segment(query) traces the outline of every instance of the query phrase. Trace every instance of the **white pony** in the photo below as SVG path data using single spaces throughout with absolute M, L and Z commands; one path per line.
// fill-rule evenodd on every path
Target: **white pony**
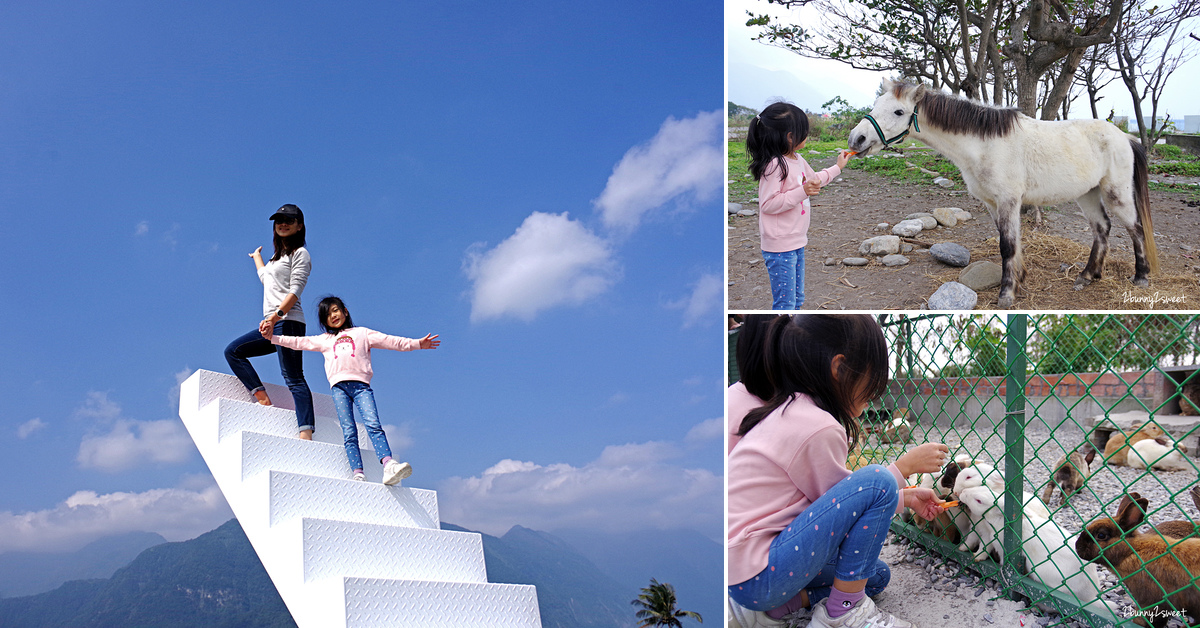
M 1159 268 L 1148 202 L 1146 149 L 1108 122 L 1095 120 L 1039 121 L 1021 114 L 1018 110 L 993 107 L 907 83 L 884 80 L 882 95 L 877 99 L 870 114 L 849 133 L 849 148 L 861 154 L 876 152 L 909 134 L 941 153 L 960 169 L 969 192 L 985 204 L 998 228 L 1003 268 L 998 304 L 1002 308 L 1011 307 L 1024 274 L 1020 233 L 1020 207 L 1024 204 L 1041 206 L 1076 201 L 1091 224 L 1094 240 L 1088 264 L 1079 275 L 1074 286 L 1077 291 L 1102 275 L 1112 217 L 1128 229 L 1135 257 L 1134 285 L 1149 286 L 1148 275 Z

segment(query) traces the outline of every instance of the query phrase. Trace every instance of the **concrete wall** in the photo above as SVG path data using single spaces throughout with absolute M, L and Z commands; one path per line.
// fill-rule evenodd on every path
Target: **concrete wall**
M 1157 371 L 1146 374 L 1140 371 L 1124 373 L 1090 373 L 1038 376 L 1026 383 L 1026 421 L 1040 421 L 1052 430 L 1069 417 L 1082 426 L 1084 419 L 1092 416 L 1156 408 L 1165 381 L 1163 374 Z M 889 408 L 909 408 L 909 418 L 923 425 L 936 424 L 940 429 L 974 427 L 976 431 L 990 431 L 994 426 L 1002 425 L 1005 414 L 1006 385 L 1003 377 L 968 377 L 964 378 L 922 379 L 893 381 L 883 403 Z
M 1167 144 L 1179 146 L 1185 150 L 1194 154 L 1200 154 L 1200 135 L 1183 135 L 1172 134 L 1163 136 Z

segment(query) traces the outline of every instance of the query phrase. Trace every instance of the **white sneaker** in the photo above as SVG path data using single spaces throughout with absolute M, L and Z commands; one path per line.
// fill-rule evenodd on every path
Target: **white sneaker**
M 864 596 L 855 606 L 852 610 L 835 619 L 831 619 L 824 603 L 816 605 L 809 628 L 913 628 L 913 624 L 895 617 L 887 613 L 877 610 L 874 602 L 868 597 Z
M 358 481 L 365 481 L 365 474 L 360 471 L 356 471 L 353 475 L 353 480 Z
M 763 612 L 746 609 L 727 597 L 728 606 L 730 613 L 729 628 L 781 628 L 787 625 L 785 622 L 771 618 Z
M 412 474 L 412 467 L 408 462 L 401 463 L 392 459 L 385 465 L 383 475 L 383 483 L 387 485 L 396 485 L 403 479 L 410 477 Z

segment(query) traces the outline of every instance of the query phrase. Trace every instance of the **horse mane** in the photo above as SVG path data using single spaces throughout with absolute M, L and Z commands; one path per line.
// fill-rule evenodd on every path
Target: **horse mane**
M 950 133 L 975 135 L 984 139 L 995 137 L 1002 137 L 1012 132 L 1019 115 L 1019 110 L 1014 108 L 1003 108 L 991 106 L 932 90 L 927 89 L 919 102 L 920 108 L 918 123 L 928 123 Z M 900 99 L 904 93 L 917 87 L 912 84 L 902 83 L 896 85 L 894 94 Z

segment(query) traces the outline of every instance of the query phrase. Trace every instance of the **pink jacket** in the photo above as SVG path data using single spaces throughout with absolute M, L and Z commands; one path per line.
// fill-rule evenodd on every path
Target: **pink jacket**
M 811 207 L 808 194 L 804 191 L 802 178 L 809 180 L 817 180 L 825 186 L 840 174 L 840 167 L 834 165 L 817 174 L 805 160 L 797 155 L 796 159 L 787 158 L 788 173 L 784 181 L 780 180 L 777 163 L 770 164 L 759 181 L 759 218 L 760 246 L 763 251 L 778 253 L 792 251 L 806 246 L 811 214 Z
M 727 427 L 728 437 L 727 454 L 732 451 L 733 447 L 739 442 L 742 437 L 737 435 L 742 421 L 748 412 L 763 405 L 764 401 L 748 391 L 742 382 L 738 382 L 727 388 Z
M 851 473 L 846 467 L 848 448 L 846 432 L 833 416 L 817 407 L 809 396 L 800 394 L 790 403 L 770 414 L 743 437 L 728 457 L 728 521 L 727 525 L 728 583 L 735 584 L 749 580 L 766 568 L 770 546 L 775 537 L 814 501 Z M 896 465 L 888 466 L 900 488 L 906 485 Z M 898 499 L 896 513 L 902 510 L 902 500 Z
M 322 352 L 324 356 L 326 374 L 331 386 L 344 381 L 360 381 L 369 384 L 373 374 L 370 358 L 370 349 L 379 348 L 401 351 L 409 351 L 421 348 L 419 340 L 388 335 L 363 327 L 353 327 L 334 334 L 325 334 L 303 337 L 274 335 L 270 341 L 274 344 L 292 349 Z

